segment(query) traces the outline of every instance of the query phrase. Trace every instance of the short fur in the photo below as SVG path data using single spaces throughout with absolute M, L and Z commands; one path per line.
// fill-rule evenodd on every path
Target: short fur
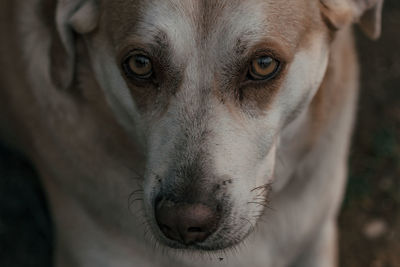
M 46 191 L 55 225 L 56 246 L 55 261 L 57 267 L 150 266 L 210 266 L 337 267 L 336 220 L 344 189 L 347 157 L 358 87 L 358 69 L 351 26 L 356 21 L 371 38 L 379 37 L 382 0 L 218 0 L 58 0 L 3 0 L 0 4 L 1 19 L 0 66 L 0 131 L 4 139 L 24 152 L 36 166 Z M 154 216 L 154 200 L 162 195 L 173 201 L 215 203 L 220 206 L 218 230 L 203 242 L 187 247 L 164 236 L 157 226 Z M 125 76 L 120 64 L 132 49 L 142 49 L 152 58 L 158 82 L 139 85 Z M 280 60 L 282 69 L 270 82 L 244 82 L 247 63 L 259 53 L 267 53 Z

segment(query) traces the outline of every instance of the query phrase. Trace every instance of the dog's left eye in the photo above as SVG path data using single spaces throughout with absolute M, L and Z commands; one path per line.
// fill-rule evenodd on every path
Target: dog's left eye
M 253 59 L 251 62 L 248 75 L 249 79 L 254 80 L 267 80 L 272 78 L 276 75 L 278 71 L 280 66 L 280 62 L 277 60 L 269 56 L 263 56 Z
M 138 79 L 143 80 L 149 79 L 153 74 L 153 68 L 151 60 L 146 56 L 142 53 L 138 51 L 131 53 L 124 61 L 122 65 L 125 73 L 129 78 L 134 78 Z

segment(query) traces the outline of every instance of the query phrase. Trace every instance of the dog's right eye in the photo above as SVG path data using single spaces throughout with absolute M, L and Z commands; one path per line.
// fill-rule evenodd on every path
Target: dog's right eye
M 269 56 L 263 56 L 255 59 L 251 62 L 251 65 L 249 71 L 248 77 L 252 80 L 268 80 L 274 77 L 277 72 L 279 71 L 280 63 L 279 61 Z
M 125 73 L 128 78 L 133 78 L 141 80 L 146 80 L 152 77 L 153 73 L 153 68 L 151 60 L 146 56 L 142 53 L 138 51 L 131 53 L 124 61 L 122 65 L 123 65 L 123 69 Z

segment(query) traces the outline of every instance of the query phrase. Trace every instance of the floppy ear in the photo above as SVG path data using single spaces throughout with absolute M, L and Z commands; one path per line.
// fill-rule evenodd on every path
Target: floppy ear
M 98 6 L 95 0 L 58 0 L 55 12 L 55 20 L 56 24 L 55 33 L 53 34 L 50 55 L 50 74 L 54 85 L 58 88 L 65 89 L 69 87 L 73 81 L 75 73 L 75 39 L 77 34 L 85 34 L 91 32 L 97 27 L 98 19 Z
M 358 23 L 365 34 L 372 39 L 376 39 L 380 36 L 381 30 L 381 23 L 382 9 L 384 0 L 320 0 L 322 13 L 324 17 L 331 27 L 338 29 L 349 23 Z

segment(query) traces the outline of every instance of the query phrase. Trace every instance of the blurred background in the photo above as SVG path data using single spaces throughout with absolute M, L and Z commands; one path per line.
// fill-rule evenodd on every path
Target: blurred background
M 353 142 L 349 162 L 350 169 L 347 193 L 340 218 L 340 239 L 341 267 L 400 267 L 400 0 L 386 0 L 383 15 L 383 32 L 381 38 L 375 42 L 371 42 L 358 32 L 357 37 L 361 67 L 361 93 L 358 108 L 358 117 L 356 126 L 353 136 Z
M 362 87 L 358 110 L 358 119 L 355 129 L 349 162 L 349 182 L 339 222 L 340 226 L 340 267 L 400 267 L 400 0 L 386 0 L 383 18 L 383 35 L 376 43 L 369 40 L 356 31 L 362 70 Z M 0 140 L 0 267 L 42 267 L 51 266 L 50 261 L 52 254 L 52 227 L 41 188 L 33 168 L 24 158 L 2 145 Z

